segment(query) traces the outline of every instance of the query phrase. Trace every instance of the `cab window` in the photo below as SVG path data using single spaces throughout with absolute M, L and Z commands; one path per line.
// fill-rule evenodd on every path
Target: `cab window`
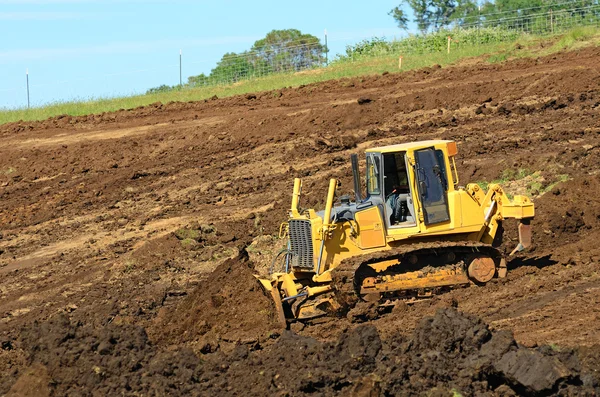
M 447 191 L 448 187 L 443 151 L 432 148 L 415 151 L 416 171 L 418 190 L 420 198 L 424 211 L 425 224 L 429 225 L 449 221 L 450 217 L 447 199 Z

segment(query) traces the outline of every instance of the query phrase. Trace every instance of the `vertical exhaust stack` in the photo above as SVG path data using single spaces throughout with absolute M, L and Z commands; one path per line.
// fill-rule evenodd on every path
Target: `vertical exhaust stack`
M 352 153 L 351 158 L 353 177 L 355 196 L 356 203 L 361 203 L 362 201 L 360 182 L 360 177 L 358 165 L 358 156 L 357 154 L 353 154 Z

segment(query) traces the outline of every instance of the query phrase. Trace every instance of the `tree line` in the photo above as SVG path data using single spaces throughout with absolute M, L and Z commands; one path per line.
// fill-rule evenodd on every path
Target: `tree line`
M 551 11 L 569 13 L 569 17 L 591 18 L 600 21 L 599 8 L 589 9 L 594 6 L 600 6 L 600 0 L 407 0 L 403 0 L 400 4 L 388 12 L 400 28 L 407 31 L 410 22 L 414 22 L 422 35 L 453 27 L 494 27 L 497 22 L 505 31 L 520 30 L 537 16 Z M 327 49 L 316 36 L 303 33 L 298 29 L 271 30 L 264 38 L 254 43 L 249 50 L 239 53 L 229 52 L 224 54 L 210 72 L 188 77 L 187 86 L 195 87 L 234 83 L 241 80 L 284 72 L 295 72 L 310 68 L 323 66 Z M 360 42 L 355 48 L 349 46 L 346 52 L 353 56 L 358 52 L 372 52 L 373 47 L 382 48 L 384 39 L 377 39 Z M 173 90 L 180 87 L 163 85 L 146 91 L 149 93 L 155 93 Z M 527 25 L 535 27 L 534 23 Z
M 249 50 L 240 53 L 230 52 L 224 54 L 209 74 L 204 73 L 188 77 L 187 86 L 194 87 L 234 83 L 241 80 L 269 75 L 274 73 L 289 72 L 294 72 L 323 65 L 327 49 L 316 36 L 304 33 L 296 29 L 287 29 L 283 30 L 272 30 L 263 38 L 255 42 Z M 181 87 L 162 85 L 161 86 L 149 89 L 147 94 L 171 91 Z
M 322 65 L 326 49 L 320 42 L 319 38 L 309 34 L 305 34 L 296 29 L 287 29 L 285 30 L 272 30 L 263 38 L 255 42 L 249 50 L 241 53 L 226 53 L 208 75 L 202 74 L 188 78 L 188 84 L 195 86 L 211 85 L 215 82 L 235 82 L 252 77 L 259 77 L 273 73 L 294 72 L 308 68 Z
M 488 24 L 495 21 L 506 21 L 505 26 L 510 27 L 511 20 L 519 19 L 523 20 L 535 15 L 547 13 L 553 11 L 570 10 L 575 13 L 587 13 L 585 9 L 599 4 L 599 0 L 510 0 L 480 1 L 468 0 L 403 0 L 400 4 L 392 9 L 389 14 L 396 22 L 399 28 L 407 30 L 411 20 L 405 10 L 409 8 L 414 16 L 412 20 L 421 33 L 433 31 L 452 26 L 470 26 L 480 24 Z

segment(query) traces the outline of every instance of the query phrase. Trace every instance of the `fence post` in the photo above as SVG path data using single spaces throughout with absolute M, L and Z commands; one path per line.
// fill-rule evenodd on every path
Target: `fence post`
M 27 95 L 27 106 L 29 110 L 30 108 L 30 98 L 29 81 L 29 76 L 28 69 L 26 69 L 26 77 Z
M 180 75 L 180 88 L 182 88 L 182 51 L 180 48 L 179 63 L 180 69 L 179 67 Z
M 399 63 L 398 63 L 400 71 L 402 68 L 402 63 L 403 57 L 401 56 L 399 56 Z
M 481 35 L 480 31 L 481 27 L 481 5 L 478 5 L 478 18 L 477 37 L 477 42 L 478 44 L 482 44 L 481 41 Z
M 326 66 L 328 66 L 328 40 L 327 29 L 324 30 L 325 40 L 325 48 L 326 62 Z
M 552 35 L 554 32 L 553 15 L 553 11 L 554 10 L 550 9 L 550 16 L 551 30 Z

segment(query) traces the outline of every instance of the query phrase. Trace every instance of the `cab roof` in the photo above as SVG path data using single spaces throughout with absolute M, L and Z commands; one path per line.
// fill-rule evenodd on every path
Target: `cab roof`
M 419 141 L 407 143 L 372 148 L 366 149 L 366 153 L 387 153 L 391 152 L 412 151 L 427 148 L 434 146 L 438 146 L 442 145 L 446 146 L 450 143 L 452 143 L 455 141 L 445 140 L 428 140 L 424 141 Z

